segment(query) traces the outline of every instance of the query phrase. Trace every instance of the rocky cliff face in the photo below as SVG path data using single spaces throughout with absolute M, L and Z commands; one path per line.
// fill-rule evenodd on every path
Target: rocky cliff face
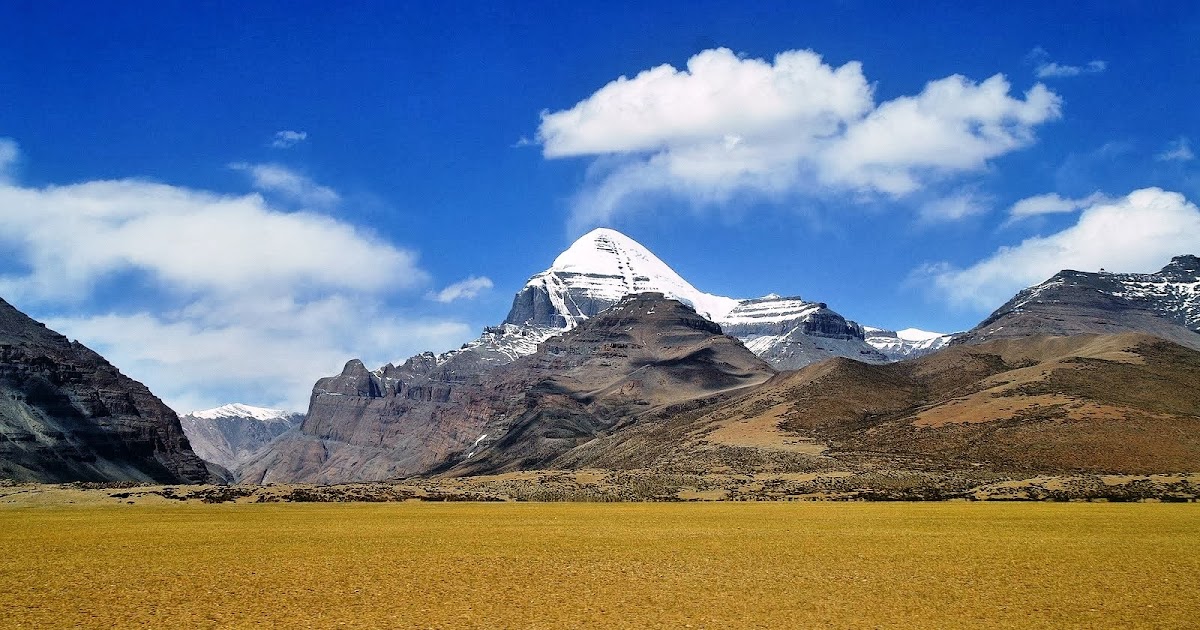
M 543 343 L 537 352 L 502 366 L 479 363 L 476 353 L 460 352 L 441 362 L 424 359 L 371 372 L 359 361 L 350 361 L 340 375 L 318 381 L 301 431 L 281 438 L 263 455 L 240 469 L 241 479 L 253 482 L 288 481 L 326 482 L 381 479 L 440 470 L 457 473 L 495 471 L 551 464 L 557 457 L 597 435 L 663 406 L 722 393 L 765 381 L 774 371 L 714 324 L 685 305 L 657 294 L 632 295 L 599 315 Z
M 204 462 L 192 451 L 176 414 L 140 383 L 125 376 L 95 352 L 50 330 L 0 299 L 0 477 L 43 482 L 90 481 L 150 481 L 164 483 L 199 483 L 213 479 Z
M 314 387 L 306 417 L 299 429 L 285 434 L 240 466 L 236 472 L 239 480 L 256 483 L 301 481 L 327 484 L 355 480 L 377 480 L 420 474 L 437 466 L 475 440 L 492 412 L 490 374 L 514 361 L 505 350 L 503 335 L 485 335 L 483 339 L 462 349 L 436 357 L 429 353 L 415 356 L 400 366 L 388 365 L 372 372 L 359 360 L 350 360 L 339 375 L 320 379 Z
M 1062 271 L 1045 282 L 1022 291 L 955 343 L 981 343 L 990 339 L 1015 338 L 1037 335 L 1069 335 L 1095 333 L 1145 332 L 1195 349 L 1200 349 L 1200 259 L 1193 255 L 1177 256 L 1159 272 L 1152 274 Z

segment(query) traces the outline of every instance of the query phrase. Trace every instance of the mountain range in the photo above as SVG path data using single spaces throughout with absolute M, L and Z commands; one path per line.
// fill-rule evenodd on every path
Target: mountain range
M 798 296 L 784 297 L 774 294 L 752 299 L 737 299 L 705 293 L 692 286 L 646 248 L 621 232 L 600 227 L 582 236 L 554 260 L 548 269 L 532 276 L 514 298 L 511 310 L 500 327 L 493 328 L 465 351 L 499 351 L 508 356 L 524 356 L 537 350 L 533 339 L 541 340 L 569 329 L 617 303 L 625 295 L 654 291 L 692 307 L 697 313 L 721 326 L 723 331 L 740 339 L 747 347 L 777 369 L 794 369 L 835 355 L 870 362 L 884 362 L 926 354 L 947 343 L 952 336 L 910 329 L 902 336 L 849 321 L 822 302 L 808 301 Z M 867 329 L 875 333 L 868 341 Z
M 1142 337 L 1079 340 L 1056 353 L 1038 350 L 1044 336 L 1087 332 L 1176 333 L 1165 338 L 1185 345 L 1177 363 L 1154 364 L 1166 371 L 1187 369 L 1197 334 L 1172 322 L 1190 312 L 1197 275 L 1193 257 L 1181 256 L 1156 275 L 1102 274 L 1112 295 L 1129 296 L 1119 287 L 1154 286 L 1127 309 L 1142 315 L 1123 315 L 1102 331 L 1084 326 L 1096 313 L 1070 305 L 1074 295 L 1048 297 L 1053 311 L 1039 316 L 1020 295 L 975 329 L 959 337 L 916 330 L 890 331 L 850 322 L 823 303 L 776 295 L 737 300 L 698 291 L 638 243 L 614 230 L 600 228 L 582 237 L 519 291 L 505 321 L 459 349 L 438 356 L 428 353 L 373 371 L 352 360 L 340 374 L 317 382 L 304 423 L 238 469 L 239 478 L 253 482 L 374 480 L 418 474 L 475 474 L 543 467 L 678 465 L 752 469 L 785 461 L 800 468 L 859 465 L 875 446 L 913 466 L 913 457 L 937 460 L 934 450 L 905 451 L 896 441 L 878 445 L 856 434 L 806 430 L 765 406 L 736 407 L 735 401 L 793 380 L 814 370 L 824 375 L 806 397 L 833 390 L 849 406 L 861 395 L 887 400 L 881 411 L 844 422 L 874 437 L 887 425 L 922 427 L 913 434 L 932 439 L 942 428 L 918 423 L 933 408 L 980 421 L 969 431 L 957 419 L 942 424 L 985 445 L 996 438 L 996 423 L 1034 424 L 1034 436 L 1045 419 L 1073 423 L 1076 403 L 1091 394 L 1067 388 L 1044 400 L 1024 389 L 995 389 L 1003 374 L 1028 380 L 1109 359 L 1088 354 L 1109 342 L 1138 357 L 1164 351 Z M 743 434 L 747 444 L 683 446 L 680 431 L 693 419 L 710 429 L 699 409 L 730 404 L 748 426 L 726 431 Z M 713 366 L 665 341 L 683 337 L 675 326 L 685 328 L 696 347 L 742 348 L 740 356 L 719 361 L 745 377 L 726 381 L 682 378 L 680 374 L 711 374 Z M 987 324 L 1012 316 L 1043 323 L 1012 335 L 1015 346 L 993 352 Z M 1070 468 L 1068 458 L 1023 460 L 983 449 L 988 465 L 1052 470 Z M 1181 404 L 1162 411 L 1174 419 L 1192 418 L 1191 388 L 1180 386 Z M 1096 404 L 1112 417 L 1131 417 L 1146 410 L 1102 401 Z M 984 414 L 992 397 L 1028 399 Z M 648 456 L 656 443 L 674 455 L 666 461 Z M 944 465 L 968 465 L 966 453 Z M 699 456 L 715 449 L 734 457 Z M 1056 452 L 1073 447 L 1060 439 Z M 1137 469 L 1126 460 L 1121 470 Z
M 700 292 L 640 244 L 612 229 L 596 229 L 581 238 L 517 291 L 507 318 L 462 347 L 442 354 L 425 353 L 372 370 L 355 358 L 340 373 L 316 381 L 306 415 L 234 404 L 177 417 L 141 385 L 125 377 L 96 354 L 0 303 L 0 372 L 7 395 L 0 405 L 0 476 L 36 480 L 151 480 L 174 483 L 234 478 L 247 483 L 371 481 L 418 475 L 462 476 L 534 469 L 632 468 L 691 472 L 957 470 L 1023 474 L 1071 471 L 1130 473 L 1196 470 L 1200 448 L 1200 291 L 1200 259 L 1184 254 L 1153 274 L 1065 271 L 1023 291 L 971 330 L 954 336 L 911 329 L 891 331 L 850 321 L 822 302 L 777 295 L 737 299 Z

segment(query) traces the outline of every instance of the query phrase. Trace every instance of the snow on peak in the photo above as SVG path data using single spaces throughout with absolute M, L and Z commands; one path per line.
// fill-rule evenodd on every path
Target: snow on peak
M 231 403 L 211 409 L 192 412 L 188 415 L 202 419 L 213 419 L 231 417 L 243 417 L 263 421 L 283 419 L 291 415 L 288 411 L 258 407 L 237 403 Z
M 932 332 L 926 331 L 914 328 L 908 328 L 896 331 L 896 336 L 900 339 L 913 342 L 926 341 L 946 336 L 946 333 Z
M 616 302 L 626 295 L 650 291 L 657 292 L 687 303 L 711 320 L 718 320 L 728 314 L 739 302 L 735 299 L 703 293 L 695 288 L 641 244 L 620 232 L 607 228 L 597 228 L 581 237 L 555 259 L 550 269 L 532 277 L 527 286 L 545 286 L 552 295 L 558 290 L 569 289 L 595 299 Z

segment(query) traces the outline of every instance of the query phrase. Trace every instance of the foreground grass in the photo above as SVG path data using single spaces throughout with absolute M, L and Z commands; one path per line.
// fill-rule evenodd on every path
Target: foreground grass
M 147 505 L 0 509 L 0 627 L 256 626 L 305 627 L 722 627 L 1195 627 L 1200 615 L 1195 589 L 1200 566 L 1200 508 L 1184 504 L 831 504 L 397 504 Z

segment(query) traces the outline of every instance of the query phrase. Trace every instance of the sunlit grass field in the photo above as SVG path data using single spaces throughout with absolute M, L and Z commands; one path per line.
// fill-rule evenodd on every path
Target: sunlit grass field
M 1187 504 L 987 504 L 965 503 L 471 504 L 464 503 L 74 506 L 0 509 L 0 627 L 231 627 L 236 626 L 325 627 L 765 627 L 1196 627 L 1200 622 L 1200 507 Z

